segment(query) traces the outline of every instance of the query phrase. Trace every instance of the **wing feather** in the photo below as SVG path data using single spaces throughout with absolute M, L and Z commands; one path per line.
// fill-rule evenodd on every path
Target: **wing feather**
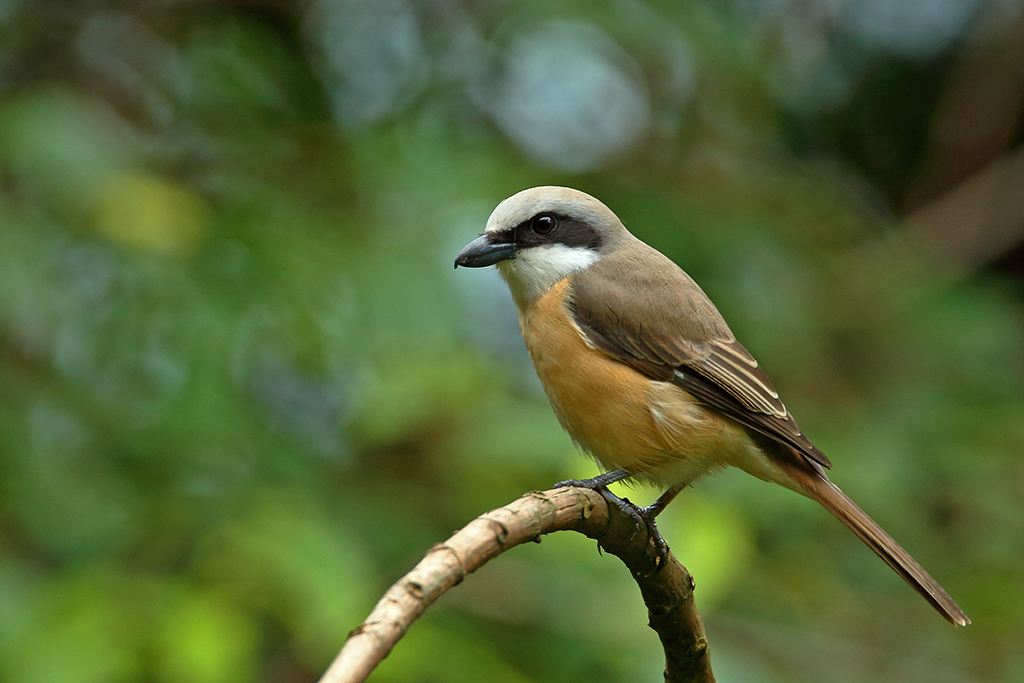
M 804 435 L 754 357 L 737 340 L 713 304 L 695 282 L 662 254 L 641 244 L 626 258 L 606 257 L 574 277 L 568 302 L 575 321 L 589 344 L 651 378 L 676 383 L 700 401 L 764 437 L 787 447 L 781 451 L 799 453 L 811 467 L 832 467 L 827 457 Z M 664 261 L 652 270 L 650 258 Z

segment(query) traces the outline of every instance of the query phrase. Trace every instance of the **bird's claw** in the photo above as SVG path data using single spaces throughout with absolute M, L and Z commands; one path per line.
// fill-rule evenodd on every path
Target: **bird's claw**
M 653 568 L 647 576 L 653 575 L 662 569 L 668 562 L 670 547 L 658 530 L 655 521 L 655 516 L 657 512 L 652 506 L 644 507 L 637 506 L 627 498 L 620 498 L 606 489 L 597 489 L 609 503 L 622 511 L 628 516 L 633 519 L 637 529 L 642 526 L 646 531 L 654 551 Z
M 636 508 L 639 515 L 646 527 L 649 538 L 654 547 L 656 555 L 655 563 L 658 571 L 667 563 L 670 551 L 670 547 L 658 529 L 656 523 L 655 517 L 661 510 L 653 505 L 641 508 Z

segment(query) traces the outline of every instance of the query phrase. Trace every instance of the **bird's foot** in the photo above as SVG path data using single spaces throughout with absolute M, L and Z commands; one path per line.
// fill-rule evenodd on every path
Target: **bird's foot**
M 621 498 L 612 493 L 605 488 L 597 489 L 611 507 L 617 508 L 633 521 L 635 531 L 632 533 L 638 533 L 641 528 L 645 530 L 650 543 L 653 547 L 653 568 L 648 575 L 653 575 L 667 564 L 670 551 L 669 546 L 658 530 L 655 521 L 656 514 L 660 510 L 652 509 L 656 506 L 641 507 L 634 504 L 627 498 Z
M 592 478 L 586 479 L 572 479 L 560 481 L 554 484 L 552 488 L 575 487 L 597 490 L 605 489 L 608 485 L 622 480 L 631 476 L 629 472 L 620 469 L 603 473 Z
M 656 523 L 656 517 L 664 508 L 656 503 L 651 505 L 637 509 L 638 513 L 646 528 L 651 542 L 653 544 L 656 554 L 656 565 L 659 570 L 667 563 L 670 549 L 668 544 L 658 529 Z
M 552 488 L 577 487 L 595 490 L 605 498 L 609 505 L 617 508 L 634 521 L 636 528 L 643 526 L 654 549 L 654 569 L 652 574 L 658 571 L 667 563 L 670 549 L 657 527 L 656 518 L 682 487 L 673 487 L 652 504 L 646 507 L 637 506 L 628 499 L 617 496 L 607 489 L 607 485 L 632 476 L 629 472 L 621 469 L 603 473 L 590 479 L 571 479 L 555 483 Z

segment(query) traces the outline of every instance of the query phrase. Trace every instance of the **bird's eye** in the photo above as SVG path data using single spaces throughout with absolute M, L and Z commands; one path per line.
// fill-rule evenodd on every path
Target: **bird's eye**
M 556 217 L 550 214 L 543 213 L 545 214 L 539 214 L 532 219 L 531 223 L 531 227 L 534 232 L 538 234 L 545 235 L 551 232 L 557 225 L 558 221 Z

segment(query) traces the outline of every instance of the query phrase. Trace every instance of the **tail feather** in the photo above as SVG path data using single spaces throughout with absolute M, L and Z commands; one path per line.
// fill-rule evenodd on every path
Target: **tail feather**
M 965 626 L 971 622 L 965 613 L 935 579 L 879 525 L 837 487 L 822 474 L 802 472 L 793 476 L 805 492 L 826 508 L 931 604 L 935 609 L 954 625 Z

